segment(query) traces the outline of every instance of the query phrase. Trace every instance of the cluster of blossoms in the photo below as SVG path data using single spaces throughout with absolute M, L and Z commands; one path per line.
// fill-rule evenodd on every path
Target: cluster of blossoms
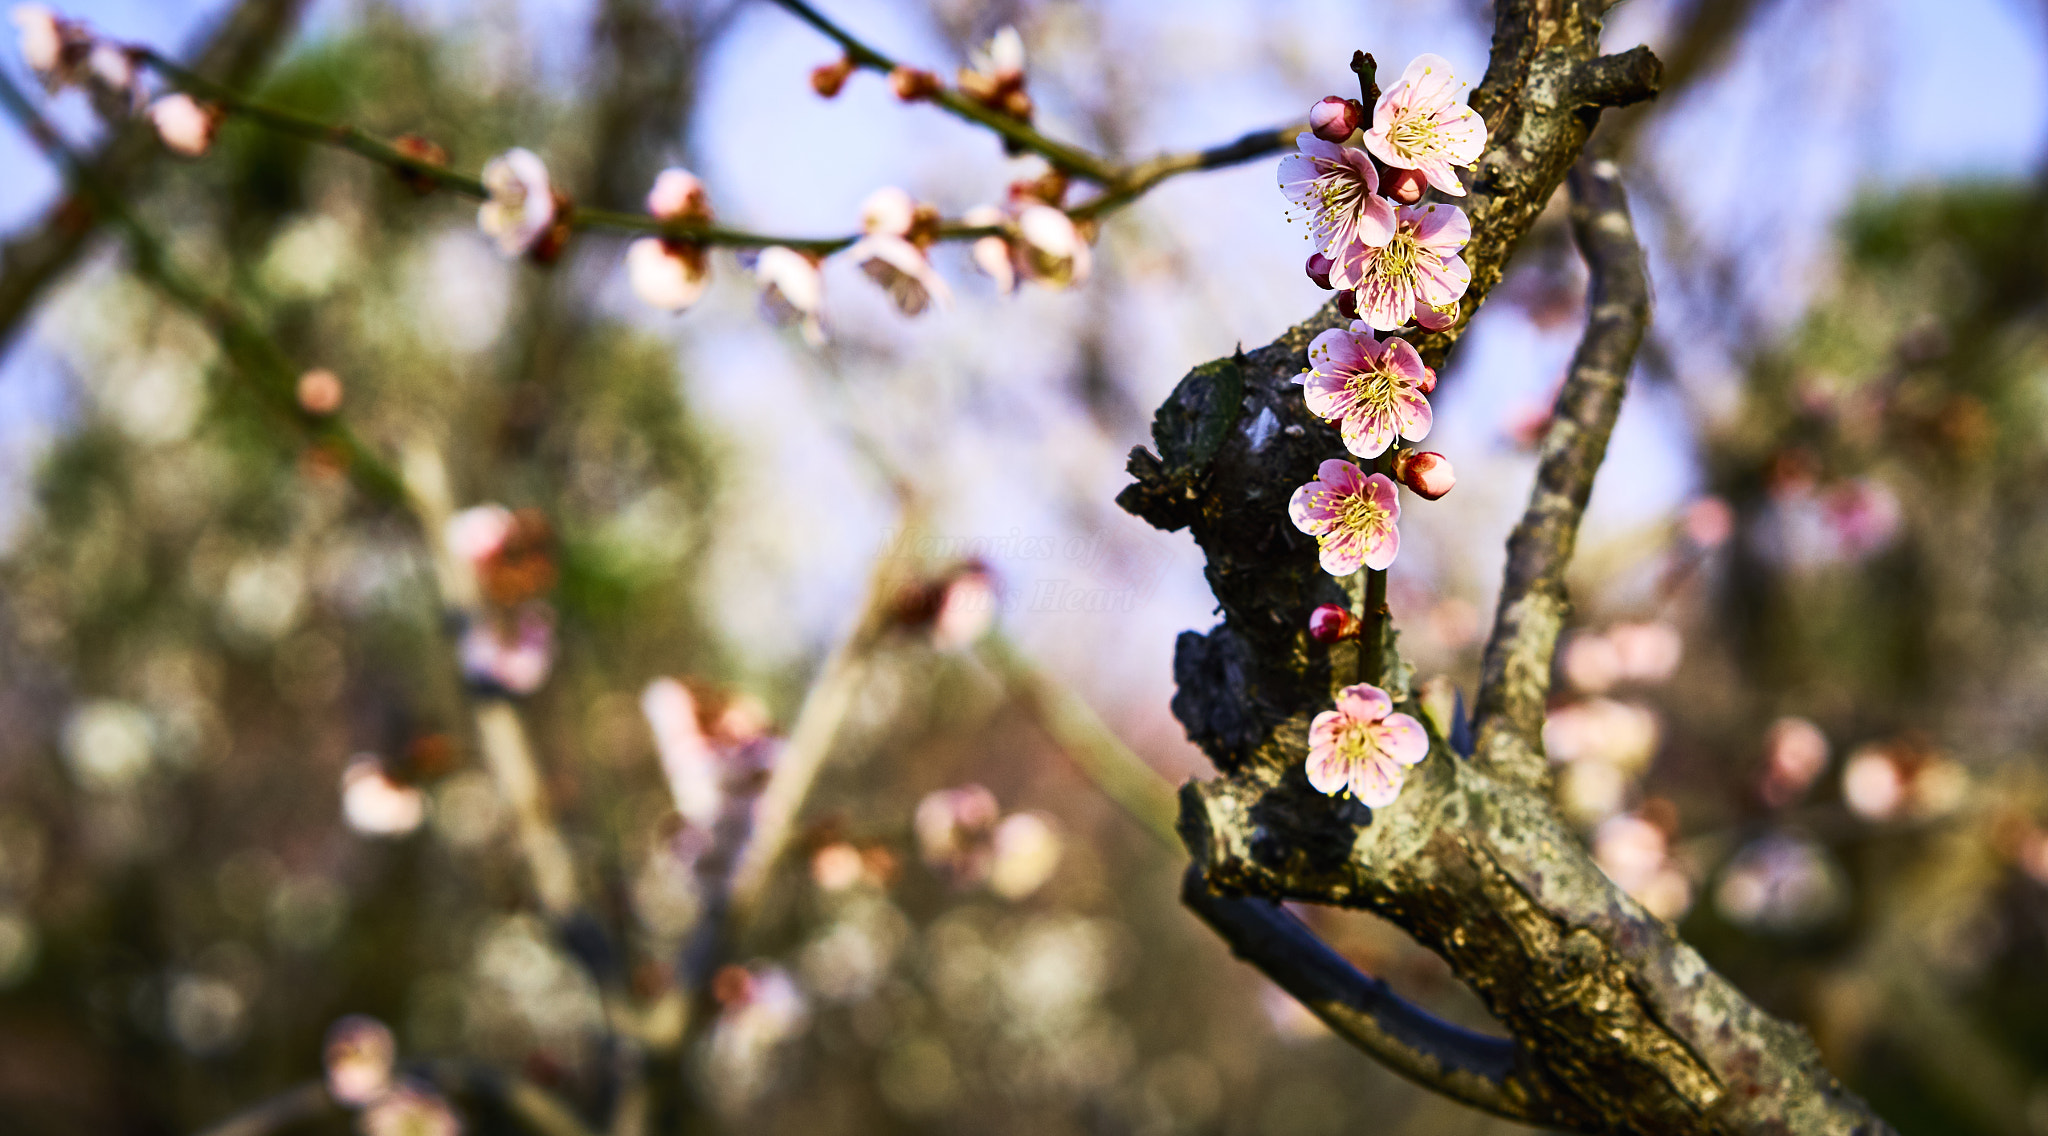
M 144 80 L 144 51 L 95 34 L 85 22 L 64 18 L 41 4 L 19 4 L 10 9 L 10 19 L 17 31 L 22 58 L 50 93 L 73 87 L 84 89 L 103 113 L 122 116 L 145 110 L 163 143 L 174 152 L 190 157 L 202 156 L 210 147 L 223 114 L 220 109 L 178 91 L 153 96 Z
M 530 695 L 546 682 L 553 664 L 555 612 L 543 597 L 552 589 L 557 577 L 552 530 L 544 515 L 534 509 L 511 510 L 488 503 L 465 510 L 449 519 L 445 538 L 451 554 L 474 574 L 484 605 L 478 617 L 465 628 L 458 648 L 466 679 L 480 690 L 514 697 Z
M 1347 452 L 1378 467 L 1370 471 L 1352 460 L 1330 458 L 1289 498 L 1289 515 L 1298 528 L 1316 538 L 1321 568 L 1335 576 L 1388 568 L 1400 551 L 1398 483 L 1431 501 L 1452 489 L 1456 474 L 1444 455 L 1403 446 L 1426 439 L 1434 420 L 1429 401 L 1438 377 L 1408 341 L 1388 334 L 1413 324 L 1439 331 L 1454 322 L 1471 274 L 1460 255 L 1471 231 L 1462 209 L 1422 200 L 1428 188 L 1457 197 L 1466 193 L 1452 167 L 1472 165 L 1484 148 L 1487 130 L 1475 112 L 1456 101 L 1455 80 L 1445 59 L 1423 54 L 1376 103 L 1361 148 L 1349 144 L 1366 124 L 1363 104 L 1329 97 L 1311 109 L 1310 128 L 1279 166 L 1279 186 L 1307 222 L 1313 247 L 1306 272 L 1320 287 L 1340 289 L 1338 307 L 1351 323 L 1319 334 L 1309 347 L 1309 369 L 1298 378 L 1309 411 L 1338 426 Z M 1326 794 L 1350 793 L 1373 808 L 1392 803 L 1402 784 L 1402 769 L 1427 755 L 1428 738 L 1416 719 L 1394 712 L 1387 692 L 1363 683 L 1340 691 L 1336 709 L 1319 715 L 1312 726 L 1307 771 L 1311 784 Z M 1330 644 L 1368 634 L 1359 618 L 1340 606 L 1324 604 L 1310 616 L 1310 635 Z
M 326 1089 L 332 1102 L 356 1112 L 359 1130 L 367 1136 L 459 1136 L 463 1125 L 445 1100 L 433 1088 L 395 1076 L 396 1040 L 391 1030 L 377 1019 L 357 1014 L 341 1018 L 329 1028 L 323 1049 Z
M 971 259 L 1007 294 L 1022 280 L 1059 290 L 1085 281 L 1090 268 L 1089 232 L 1060 206 L 1068 186 L 1064 176 L 1051 172 L 1012 184 L 1005 206 L 980 206 L 961 217 L 966 227 L 992 230 L 974 241 Z M 929 249 L 940 238 L 940 212 L 898 188 L 886 187 L 869 195 L 861 210 L 861 235 L 840 252 L 881 288 L 905 315 L 950 306 L 951 290 L 929 260 Z M 688 234 L 712 225 L 712 212 L 703 182 L 685 169 L 667 169 L 658 176 L 645 202 L 648 215 L 675 228 L 674 234 L 636 239 L 627 250 L 627 274 L 635 294 L 652 307 L 671 312 L 688 308 L 704 294 L 710 279 L 708 247 Z M 490 161 L 481 176 L 490 197 L 479 207 L 478 225 L 505 255 L 549 263 L 559 255 L 568 236 L 574 203 L 551 182 L 544 162 L 530 151 L 516 148 Z M 797 327 L 813 344 L 822 342 L 823 253 L 772 245 L 741 257 L 756 275 L 766 315 L 777 324 Z M 1032 106 L 1024 90 L 1023 47 L 1014 29 L 1005 28 L 961 73 L 961 92 L 1002 114 L 1028 122 Z M 902 67 L 890 80 L 904 99 L 925 98 L 940 88 L 937 77 Z M 855 66 L 844 58 L 813 71 L 812 86 L 824 97 L 836 96 Z
M 1038 812 L 1018 812 L 1003 816 L 995 797 L 985 786 L 972 784 L 933 791 L 921 799 L 914 813 L 914 827 L 921 859 L 959 889 L 983 885 L 1002 898 L 1019 901 L 1036 891 L 1051 878 L 1062 856 L 1062 841 L 1049 818 Z

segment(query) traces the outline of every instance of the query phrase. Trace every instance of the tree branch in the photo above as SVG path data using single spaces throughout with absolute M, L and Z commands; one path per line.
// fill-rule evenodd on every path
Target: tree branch
M 97 233 L 103 215 L 96 210 L 94 196 L 76 184 L 41 216 L 0 247 L 0 345 L 3 349 L 42 293 L 72 265 Z M 290 35 L 307 0 L 243 0 L 214 27 L 191 66 L 195 73 L 220 75 L 227 83 L 243 84 L 262 69 Z M 97 182 L 122 195 L 143 182 L 145 174 L 163 157 L 163 151 L 147 121 L 123 125 L 81 164 Z
M 1570 610 L 1565 580 L 1583 513 L 1620 409 L 1630 370 L 1650 316 L 1650 292 L 1618 169 L 1610 160 L 1583 159 L 1570 174 L 1572 232 L 1590 272 L 1587 323 L 1543 440 L 1535 482 L 1525 514 L 1510 538 L 1495 626 L 1486 647 L 1475 711 L 1476 759 L 1494 763 L 1503 774 L 1540 786 L 1549 777 L 1540 742 L 1556 645 Z

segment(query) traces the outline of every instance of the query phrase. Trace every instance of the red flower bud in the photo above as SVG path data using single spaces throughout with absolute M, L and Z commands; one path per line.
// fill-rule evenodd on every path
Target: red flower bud
M 1358 309 L 1356 295 L 1354 290 L 1347 289 L 1336 292 L 1336 306 L 1339 314 L 1346 320 L 1356 320 L 1358 316 Z
M 1331 289 L 1330 273 L 1334 267 L 1333 260 L 1321 252 L 1315 252 L 1310 255 L 1306 262 L 1305 269 L 1308 278 L 1319 287 L 1325 289 Z
M 835 61 L 815 67 L 811 72 L 810 81 L 815 92 L 821 97 L 828 99 L 836 97 L 856 66 L 850 57 L 842 57 Z
M 1362 629 L 1362 622 L 1349 611 L 1337 604 L 1323 604 L 1314 609 L 1309 619 L 1308 628 L 1310 636 L 1320 643 L 1331 644 L 1358 637 Z
M 892 90 L 902 102 L 911 102 L 925 100 L 942 89 L 942 83 L 938 76 L 928 71 L 900 65 L 891 72 L 889 79 Z
M 1330 96 L 1321 100 L 1310 109 L 1309 120 L 1310 128 L 1316 137 L 1335 144 L 1343 144 L 1363 124 L 1365 117 L 1363 105 L 1356 100 Z
M 1427 178 L 1419 169 L 1391 169 L 1382 184 L 1382 193 L 1398 204 L 1411 205 L 1418 203 L 1428 187 Z
M 1394 460 L 1395 476 L 1403 484 L 1423 498 L 1430 500 L 1440 499 L 1454 487 L 1456 479 L 1452 464 L 1440 453 L 1424 451 L 1403 450 L 1397 452 Z
M 1417 388 L 1424 394 L 1430 394 L 1435 390 L 1438 382 L 1438 375 L 1434 368 L 1424 365 L 1424 378 Z
M 394 139 L 392 146 L 398 153 L 425 165 L 443 167 L 448 164 L 449 156 L 444 148 L 426 138 L 413 134 L 404 134 Z M 396 178 L 415 192 L 424 195 L 432 192 L 438 184 L 438 179 L 431 174 L 415 169 L 396 168 L 393 172 Z

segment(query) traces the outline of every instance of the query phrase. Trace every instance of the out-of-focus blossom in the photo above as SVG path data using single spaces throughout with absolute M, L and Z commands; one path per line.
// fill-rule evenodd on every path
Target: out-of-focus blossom
M 1593 858 L 1607 876 L 1658 918 L 1669 920 L 1680 919 L 1692 904 L 1692 886 L 1689 877 L 1673 863 L 1669 853 L 1669 839 L 1664 829 L 1641 815 L 1627 814 L 1607 818 L 1595 831 L 1592 842 Z
M 712 217 L 706 187 L 697 176 L 685 169 L 670 167 L 661 171 L 654 181 L 645 200 L 646 211 L 653 217 L 666 222 L 708 222 Z
M 821 891 L 834 892 L 847 890 L 862 880 L 865 874 L 865 862 L 859 849 L 846 841 L 835 841 L 818 848 L 812 855 L 810 863 L 812 880 Z
M 1014 27 L 1006 26 L 997 31 L 985 46 L 970 52 L 969 65 L 958 72 L 958 86 L 962 93 L 991 109 L 1026 122 L 1032 118 L 1033 103 L 1025 89 L 1025 48 L 1021 37 Z
M 846 81 L 856 69 L 856 63 L 849 57 L 843 56 L 837 60 L 814 67 L 810 74 L 810 82 L 813 89 L 820 97 L 828 99 L 835 98 L 843 88 Z
M 1361 318 L 1372 327 L 1384 331 L 1400 328 L 1425 309 L 1437 311 L 1457 303 L 1470 283 L 1470 269 L 1459 254 L 1470 238 L 1470 223 L 1457 206 L 1431 204 L 1396 208 L 1396 224 L 1391 237 L 1378 247 L 1356 242 L 1332 254 L 1338 261 L 1331 280 L 1340 287 L 1354 287 Z
M 213 142 L 221 117 L 219 109 L 203 104 L 180 91 L 160 97 L 150 104 L 148 113 L 157 134 L 167 148 L 182 156 L 195 158 L 205 155 Z
M 709 260 L 705 248 L 698 243 L 657 237 L 643 237 L 635 240 L 629 245 L 626 260 L 629 283 L 637 296 L 651 307 L 666 311 L 680 311 L 694 304 L 705 292 L 709 279 Z
M 1897 496 L 1883 483 L 1869 479 L 1855 479 L 1835 488 L 1824 497 L 1823 506 L 1841 553 L 1845 558 L 1854 559 L 1865 557 L 1890 545 L 1898 533 L 1902 520 L 1902 512 Z
M 1400 507 L 1394 482 L 1381 473 L 1366 475 L 1356 464 L 1337 458 L 1321 462 L 1317 479 L 1298 488 L 1289 501 L 1289 515 L 1299 529 L 1317 538 L 1319 562 L 1325 571 L 1338 576 L 1349 575 L 1363 566 L 1382 571 L 1398 556 Z
M 1553 763 L 1594 762 L 1611 766 L 1630 774 L 1642 772 L 1657 749 L 1660 732 L 1656 716 L 1644 706 L 1603 698 L 1591 698 L 1552 710 L 1544 725 L 1543 738 L 1546 752 Z
M 951 291 L 930 263 L 924 249 L 936 235 L 937 209 L 913 201 L 905 191 L 888 186 L 870 195 L 862 209 L 864 236 L 849 249 L 847 255 L 873 280 L 882 287 L 905 315 L 919 315 L 934 303 L 943 308 L 951 305 Z
M 989 869 L 991 837 L 1000 816 L 1000 808 L 993 794 L 983 786 L 973 784 L 933 791 L 920 800 L 912 819 L 921 858 L 931 867 L 945 872 L 956 884 L 969 885 L 985 879 Z
M 552 589 L 557 578 L 552 527 L 542 511 L 528 507 L 509 512 L 491 504 L 457 514 L 450 526 L 451 549 L 464 549 L 483 595 L 489 602 L 502 608 L 513 608 Z
M 324 368 L 314 368 L 300 375 L 296 388 L 296 396 L 301 409 L 310 414 L 320 416 L 330 415 L 339 409 L 343 396 L 343 386 L 338 376 L 331 370 Z
M 2021 869 L 2038 884 L 2048 885 L 2048 831 L 2030 825 L 2021 835 L 2015 848 L 2015 861 Z
M 1383 808 L 1396 800 L 1405 779 L 1404 767 L 1417 764 L 1427 756 L 1429 745 L 1426 731 L 1414 717 L 1393 711 L 1390 696 L 1378 687 L 1362 683 L 1345 687 L 1337 693 L 1335 709 L 1318 713 L 1311 723 L 1306 771 L 1312 787 L 1332 797 L 1346 791 L 1371 808 Z
M 1329 1028 L 1297 999 L 1279 986 L 1266 982 L 1260 989 L 1260 1005 L 1275 1033 L 1286 1042 L 1300 1042 L 1324 1038 L 1330 1035 Z
M 1332 644 L 1358 637 L 1363 627 L 1362 622 L 1346 608 L 1335 604 L 1322 604 L 1312 611 L 1308 625 L 1310 637 L 1319 643 Z
M 479 228 L 495 241 L 504 256 L 515 257 L 540 251 L 557 221 L 558 203 L 545 164 L 537 155 L 523 148 L 514 148 L 488 161 L 480 176 L 490 196 L 478 209 Z
M 463 1125 L 450 1106 L 437 1094 L 421 1086 L 405 1083 L 358 1113 L 358 1127 L 363 1136 L 460 1136 Z
M 1787 716 L 1773 723 L 1765 738 L 1765 764 L 1758 791 L 1766 807 L 1780 808 L 1800 800 L 1825 770 L 1830 750 L 1826 736 L 1815 724 L 1804 718 Z
M 728 967 L 713 986 L 722 1007 L 710 1041 L 711 1078 L 724 1108 L 738 1108 L 757 1097 L 768 1081 L 775 1052 L 784 1043 L 798 1036 L 809 1021 L 809 1004 L 787 972 L 776 966 L 749 968 Z
M 24 61 L 50 91 L 79 80 L 95 43 L 84 23 L 61 18 L 44 5 L 23 3 L 10 8 L 10 19 L 17 29 L 19 48 Z
M 1587 694 L 1604 694 L 1620 680 L 1622 672 L 1619 651 L 1607 636 L 1594 632 L 1580 632 L 1569 639 L 1561 653 L 1561 667 L 1566 678 L 1576 690 Z
M 928 99 L 943 88 L 941 80 L 931 72 L 899 64 L 889 75 L 889 83 L 892 91 L 899 100 L 907 103 Z
M 452 554 L 476 567 L 498 553 L 511 533 L 514 523 L 512 512 L 499 504 L 483 504 L 459 511 L 450 518 L 445 527 L 444 538 Z
M 465 678 L 473 685 L 490 692 L 522 697 L 536 692 L 546 681 L 552 667 L 554 643 L 554 619 L 551 609 L 539 603 L 525 605 L 508 619 L 482 619 L 472 622 L 462 636 L 459 650 Z
M 1444 455 L 1432 451 L 1398 450 L 1394 463 L 1395 478 L 1425 500 L 1439 500 L 1455 487 L 1456 477 L 1453 466 Z
M 1319 140 L 1334 144 L 1343 144 L 1365 123 L 1364 106 L 1357 100 L 1332 95 L 1321 99 L 1311 108 L 1308 118 L 1310 130 Z
M 1049 205 L 1034 204 L 1026 206 L 1018 212 L 1015 222 L 1016 239 L 1010 244 L 1014 267 L 1021 278 L 1050 288 L 1061 289 L 1085 282 L 1091 269 L 1091 255 L 1088 243 L 1066 212 Z
M 353 1013 L 335 1021 L 327 1032 L 323 1052 L 326 1085 L 331 1098 L 345 1107 L 360 1107 L 374 1103 L 392 1089 L 397 1044 L 391 1030 L 375 1018 Z
M 1458 87 L 1447 59 L 1426 53 L 1410 63 L 1399 81 L 1385 92 L 1374 109 L 1373 124 L 1364 137 L 1364 145 L 1387 166 L 1421 170 L 1432 186 L 1447 194 L 1462 196 L 1466 191 L 1451 167 L 1473 165 L 1484 149 L 1488 132 L 1482 119 L 1473 109 L 1457 102 Z
M 139 72 L 134 52 L 128 47 L 101 39 L 93 43 L 87 58 L 86 69 L 93 88 L 107 99 L 114 111 L 131 112 L 141 105 L 142 91 L 138 84 Z
M 1797 567 L 1811 568 L 1864 559 L 1890 546 L 1901 530 L 1903 515 L 1896 495 L 1882 483 L 1867 478 L 1848 481 L 1823 490 L 1813 488 L 1811 481 L 1788 476 L 1785 488 L 1775 491 L 1759 526 L 1759 546 L 1772 559 Z
M 940 650 L 957 650 L 976 643 L 992 627 L 999 602 L 992 575 L 984 565 L 973 563 L 960 568 L 943 586 L 931 627 L 931 641 Z
M 697 701 L 686 686 L 673 678 L 654 679 L 643 691 L 640 705 L 654 736 L 660 763 L 678 813 L 691 825 L 708 830 L 714 822 L 723 799 L 717 758 L 699 722 Z
M 1683 656 L 1683 637 L 1677 628 L 1664 621 L 1616 624 L 1605 635 L 1616 651 L 1621 676 L 1628 681 L 1652 685 L 1669 681 Z
M 1969 790 L 1969 779 L 1962 767 L 1909 736 L 1889 743 L 1871 743 L 1858 748 L 1845 763 L 1842 775 L 1842 796 L 1849 809 L 1865 819 L 1878 822 L 1908 817 L 1923 819 L 1943 815 L 1961 805 Z
M 1062 854 L 1062 841 L 1047 817 L 1037 813 L 1020 811 L 1005 818 L 995 828 L 991 836 L 992 851 L 988 882 L 990 890 L 1005 899 L 1020 900 L 1035 892 L 1053 875 Z
M 971 246 L 970 255 L 976 266 L 994 281 L 999 292 L 1007 294 L 1015 290 L 1016 274 L 1008 240 L 1001 236 L 990 235 L 977 238 Z M 967 211 L 962 218 L 964 224 L 974 227 L 1003 226 L 1008 220 L 1002 210 L 994 206 L 978 206 Z
M 770 319 L 782 326 L 797 325 L 806 341 L 816 346 L 824 342 L 824 333 L 820 317 L 822 305 L 822 277 L 815 259 L 783 246 L 774 246 L 761 250 L 753 268 L 761 288 L 762 304 Z
M 1429 434 L 1433 418 L 1429 403 L 1421 388 L 1425 369 L 1413 347 L 1400 338 L 1377 339 L 1363 324 L 1347 328 L 1331 328 L 1319 334 L 1308 347 L 1309 369 L 1295 380 L 1303 385 L 1306 406 L 1320 417 L 1339 424 L 1346 449 L 1360 458 L 1377 458 L 1398 437 L 1417 442 Z
M 86 789 L 108 791 L 124 789 L 138 782 L 153 764 L 155 745 L 154 730 L 149 716 L 139 707 L 124 701 L 97 700 L 84 703 L 72 711 L 63 729 L 62 742 L 66 764 L 74 779 Z
M 349 827 L 361 835 L 375 837 L 396 837 L 406 835 L 416 830 L 425 818 L 426 804 L 424 794 L 415 787 L 398 783 L 389 776 L 379 758 L 371 754 L 357 754 L 345 768 L 341 782 L 342 814 Z
M 1715 905 L 1726 918 L 1743 927 L 1791 935 L 1813 930 L 1838 917 L 1847 900 L 1847 883 L 1840 869 L 1821 846 L 1807 838 L 1773 833 L 1742 847 L 1723 870 L 1714 892 Z
M 1713 549 L 1726 541 L 1733 533 L 1735 518 L 1733 508 L 1723 498 L 1708 496 L 1693 501 L 1684 511 L 1682 525 L 1688 539 L 1701 549 Z
M 1307 132 L 1297 138 L 1298 153 L 1282 158 L 1278 171 L 1278 185 L 1308 225 L 1311 245 L 1342 265 L 1354 248 L 1384 246 L 1396 233 L 1395 207 L 1379 194 L 1378 174 L 1366 151 L 1325 141 Z M 1341 288 L 1357 283 L 1357 278 L 1333 274 L 1332 281 Z

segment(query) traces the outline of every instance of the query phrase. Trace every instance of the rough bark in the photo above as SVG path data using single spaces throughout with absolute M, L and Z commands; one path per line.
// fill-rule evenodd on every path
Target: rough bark
M 1360 651 L 1316 645 L 1305 632 L 1314 605 L 1356 599 L 1317 566 L 1314 543 L 1289 522 L 1284 503 L 1323 458 L 1343 453 L 1337 432 L 1308 413 L 1295 384 L 1310 338 L 1337 320 L 1328 308 L 1263 348 L 1195 368 L 1158 412 L 1153 431 L 1158 454 L 1134 450 L 1123 506 L 1163 528 L 1189 527 L 1207 556 L 1207 575 L 1225 620 L 1208 634 L 1184 633 L 1177 646 L 1175 713 L 1223 776 L 1184 789 L 1181 831 L 1195 857 L 1186 899 L 1221 935 L 1349 1039 L 1410 1078 L 1477 1107 L 1529 1122 L 1591 1133 L 1882 1133 L 1890 1130 L 1826 1072 L 1804 1033 L 1765 1014 L 1603 875 L 1547 798 L 1539 733 L 1552 653 L 1565 612 L 1564 569 L 1648 313 L 1648 287 L 1613 165 L 1589 160 L 1574 177 L 1573 231 L 1594 278 L 1588 326 L 1546 441 L 1528 514 L 1517 531 L 1480 702 L 1482 735 L 1475 755 L 1461 756 L 1439 737 L 1394 804 L 1377 812 L 1314 792 L 1302 771 L 1309 718 L 1328 706 L 1333 687 L 1355 679 Z M 1600 107 L 1639 100 L 1654 91 L 1658 63 L 1644 50 L 1599 57 L 1597 4 L 1500 2 L 1489 74 L 1470 100 L 1488 121 L 1491 142 L 1470 182 L 1472 280 L 1465 320 L 1500 276 L 1512 249 L 1577 161 Z M 1490 1042 L 1431 1019 L 1324 949 L 1272 901 L 1297 900 L 1373 910 L 1443 957 L 1488 1006 L 1510 1036 Z M 1408 671 L 1388 630 L 1377 682 L 1415 713 Z M 1465 324 L 1417 343 L 1439 365 Z

